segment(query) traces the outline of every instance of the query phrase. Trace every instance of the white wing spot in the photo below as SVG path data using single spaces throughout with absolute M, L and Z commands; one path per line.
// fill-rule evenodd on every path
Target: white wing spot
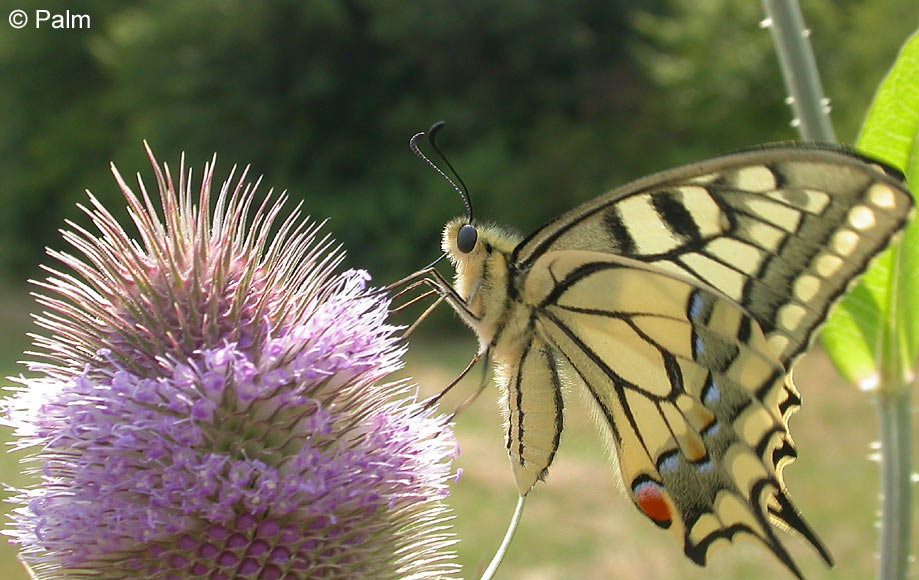
M 711 173 L 698 176 L 687 181 L 689 183 L 701 185 L 706 185 L 711 183 L 717 180 L 722 176 L 718 173 Z
M 778 313 L 778 321 L 781 326 L 790 332 L 794 332 L 796 328 L 800 325 L 806 315 L 806 311 L 800 304 L 790 303 L 782 307 Z
M 818 278 L 809 274 L 804 274 L 795 280 L 793 288 L 795 297 L 802 302 L 808 302 L 814 298 L 819 292 L 821 283 Z
M 880 208 L 887 209 L 893 209 L 896 204 L 896 198 L 891 188 L 885 184 L 875 183 L 870 188 L 868 194 L 868 198 L 872 204 Z
M 830 197 L 826 192 L 818 190 L 807 189 L 802 191 L 807 197 L 807 202 L 803 209 L 818 214 L 823 212 L 830 203 Z
M 859 235 L 855 232 L 851 230 L 839 230 L 833 237 L 831 241 L 831 248 L 837 253 L 843 256 L 849 256 L 854 252 L 858 245 L 859 239 Z
M 680 246 L 680 241 L 676 238 L 668 225 L 662 221 L 658 213 L 654 208 L 648 195 L 641 195 L 626 199 L 619 203 L 617 207 L 622 221 L 627 227 L 630 235 L 633 239 L 640 254 L 652 254 L 665 253 Z
M 684 186 L 676 189 L 681 195 L 684 206 L 690 211 L 693 220 L 701 236 L 706 237 L 723 233 L 725 226 L 726 220 L 721 210 L 706 188 L 699 186 Z
M 774 190 L 777 185 L 774 174 L 766 166 L 753 166 L 740 169 L 736 172 L 735 181 L 736 185 L 740 189 L 752 192 L 764 192 Z
M 807 200 L 801 207 L 801 209 L 817 214 L 822 213 L 830 204 L 830 197 L 825 191 L 821 191 L 818 189 L 802 189 L 801 193 L 805 195 Z
M 830 254 L 822 253 L 814 259 L 814 268 L 819 275 L 824 278 L 828 278 L 836 274 L 844 262 L 840 257 Z
M 814 214 L 821 214 L 829 204 L 830 199 L 827 193 L 823 191 L 810 189 L 781 189 L 766 194 L 767 196 L 784 204 L 788 204 Z
M 710 545 L 709 550 L 722 544 L 727 544 L 727 540 L 722 536 L 715 535 L 721 530 L 722 526 L 716 515 L 710 513 L 703 513 L 696 521 L 689 533 L 689 538 L 693 544 L 698 544 L 706 540 L 711 536 L 714 536 L 714 540 Z
M 732 477 L 737 488 L 748 493 L 755 483 L 768 475 L 765 468 L 751 448 L 751 444 L 745 441 L 738 440 L 726 452 L 722 461 L 723 466 Z M 739 524 L 746 524 L 756 534 L 763 538 L 762 526 L 755 518 L 754 514 L 747 506 L 742 499 L 731 490 L 726 489 L 717 493 L 714 504 L 715 509 L 723 521 L 735 522 Z
M 772 333 L 767 339 L 768 344 L 777 355 L 779 355 L 784 352 L 788 345 L 789 341 L 788 337 L 782 334 L 776 333 Z
M 769 412 L 762 407 L 755 405 L 749 405 L 734 421 L 734 429 L 740 436 L 742 441 L 750 445 L 760 441 L 775 429 L 775 420 Z M 745 452 L 741 457 L 752 459 L 752 453 L 748 456 Z M 756 466 L 760 469 L 765 469 L 760 466 Z
M 866 230 L 872 228 L 876 223 L 874 211 L 870 208 L 864 205 L 857 205 L 850 210 L 848 218 L 850 224 L 857 230 Z

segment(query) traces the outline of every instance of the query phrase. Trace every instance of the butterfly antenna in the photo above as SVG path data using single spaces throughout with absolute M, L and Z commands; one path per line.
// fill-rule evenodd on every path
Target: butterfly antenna
M 437 146 L 435 140 L 437 134 L 445 125 L 445 121 L 439 121 L 430 128 L 427 136 L 430 144 L 439 157 L 446 165 L 462 186 L 462 188 L 451 178 L 444 172 L 419 149 L 418 142 L 425 137 L 425 132 L 420 132 L 414 135 L 410 140 L 410 150 L 429 165 L 451 185 L 463 201 L 467 215 L 471 222 L 473 215 L 470 198 L 465 184 L 451 164 Z
M 461 196 L 467 211 L 467 217 L 472 220 L 473 215 L 468 188 L 458 173 L 436 144 L 436 136 L 442 130 L 445 125 L 445 121 L 438 121 L 432 125 L 428 132 L 428 139 L 431 146 L 441 159 L 447 166 L 453 175 L 460 184 L 461 188 L 457 188 L 455 184 L 453 185 L 456 190 Z

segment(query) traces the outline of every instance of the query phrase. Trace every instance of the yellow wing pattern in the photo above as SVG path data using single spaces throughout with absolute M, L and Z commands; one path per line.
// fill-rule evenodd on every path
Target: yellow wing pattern
M 800 532 L 829 563 L 831 557 L 791 503 L 782 480 L 782 468 L 795 457 L 786 419 L 797 407 L 798 396 L 755 320 L 716 290 L 634 261 L 592 252 L 560 251 L 546 253 L 533 265 L 524 299 L 536 306 L 535 333 L 561 352 L 587 391 L 587 397 L 612 440 L 623 480 L 635 505 L 656 524 L 673 532 L 684 544 L 685 555 L 703 565 L 711 546 L 745 532 L 765 543 L 796 575 L 801 575 L 772 529 L 772 523 L 784 524 Z

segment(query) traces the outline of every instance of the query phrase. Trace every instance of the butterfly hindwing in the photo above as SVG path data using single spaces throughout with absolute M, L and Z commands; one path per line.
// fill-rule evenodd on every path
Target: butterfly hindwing
M 781 471 L 794 457 L 794 448 L 787 429 L 787 417 L 797 407 L 797 392 L 784 380 L 786 373 L 755 320 L 724 295 L 679 276 L 655 270 L 635 261 L 593 252 L 563 251 L 546 253 L 535 262 L 529 274 L 527 300 L 536 305 L 536 334 L 560 351 L 583 385 L 603 431 L 611 436 L 623 482 L 635 505 L 657 525 L 670 530 L 682 540 L 687 556 L 704 565 L 709 549 L 721 540 L 731 541 L 738 533 L 757 537 L 797 574 L 797 569 L 771 527 L 776 520 L 798 530 L 829 562 L 829 554 L 797 512 L 786 494 Z M 552 279 L 551 291 L 541 296 L 542 279 Z

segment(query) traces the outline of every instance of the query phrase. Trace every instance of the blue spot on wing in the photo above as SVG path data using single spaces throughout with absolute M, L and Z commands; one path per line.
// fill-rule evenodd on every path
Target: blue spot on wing
M 658 472 L 675 472 L 679 466 L 679 457 L 678 453 L 674 451 L 663 456 L 661 458 L 658 462 Z
M 720 401 L 721 394 L 717 383 L 712 377 L 706 385 L 703 391 L 702 396 L 703 403 L 709 407 Z
M 693 293 L 690 299 L 688 312 L 690 321 L 698 321 L 703 312 L 704 302 L 701 296 L 698 292 L 693 292 Z
M 694 333 L 693 338 L 693 355 L 694 359 L 698 359 L 703 356 L 705 350 L 705 346 L 704 342 L 701 337 Z
M 713 437 L 717 435 L 720 431 L 721 427 L 719 422 L 715 421 L 706 427 L 701 431 L 701 435 L 708 437 Z
M 702 463 L 696 464 L 696 468 L 699 472 L 704 473 L 708 473 L 712 471 L 714 467 L 714 465 L 711 459 L 708 459 Z

